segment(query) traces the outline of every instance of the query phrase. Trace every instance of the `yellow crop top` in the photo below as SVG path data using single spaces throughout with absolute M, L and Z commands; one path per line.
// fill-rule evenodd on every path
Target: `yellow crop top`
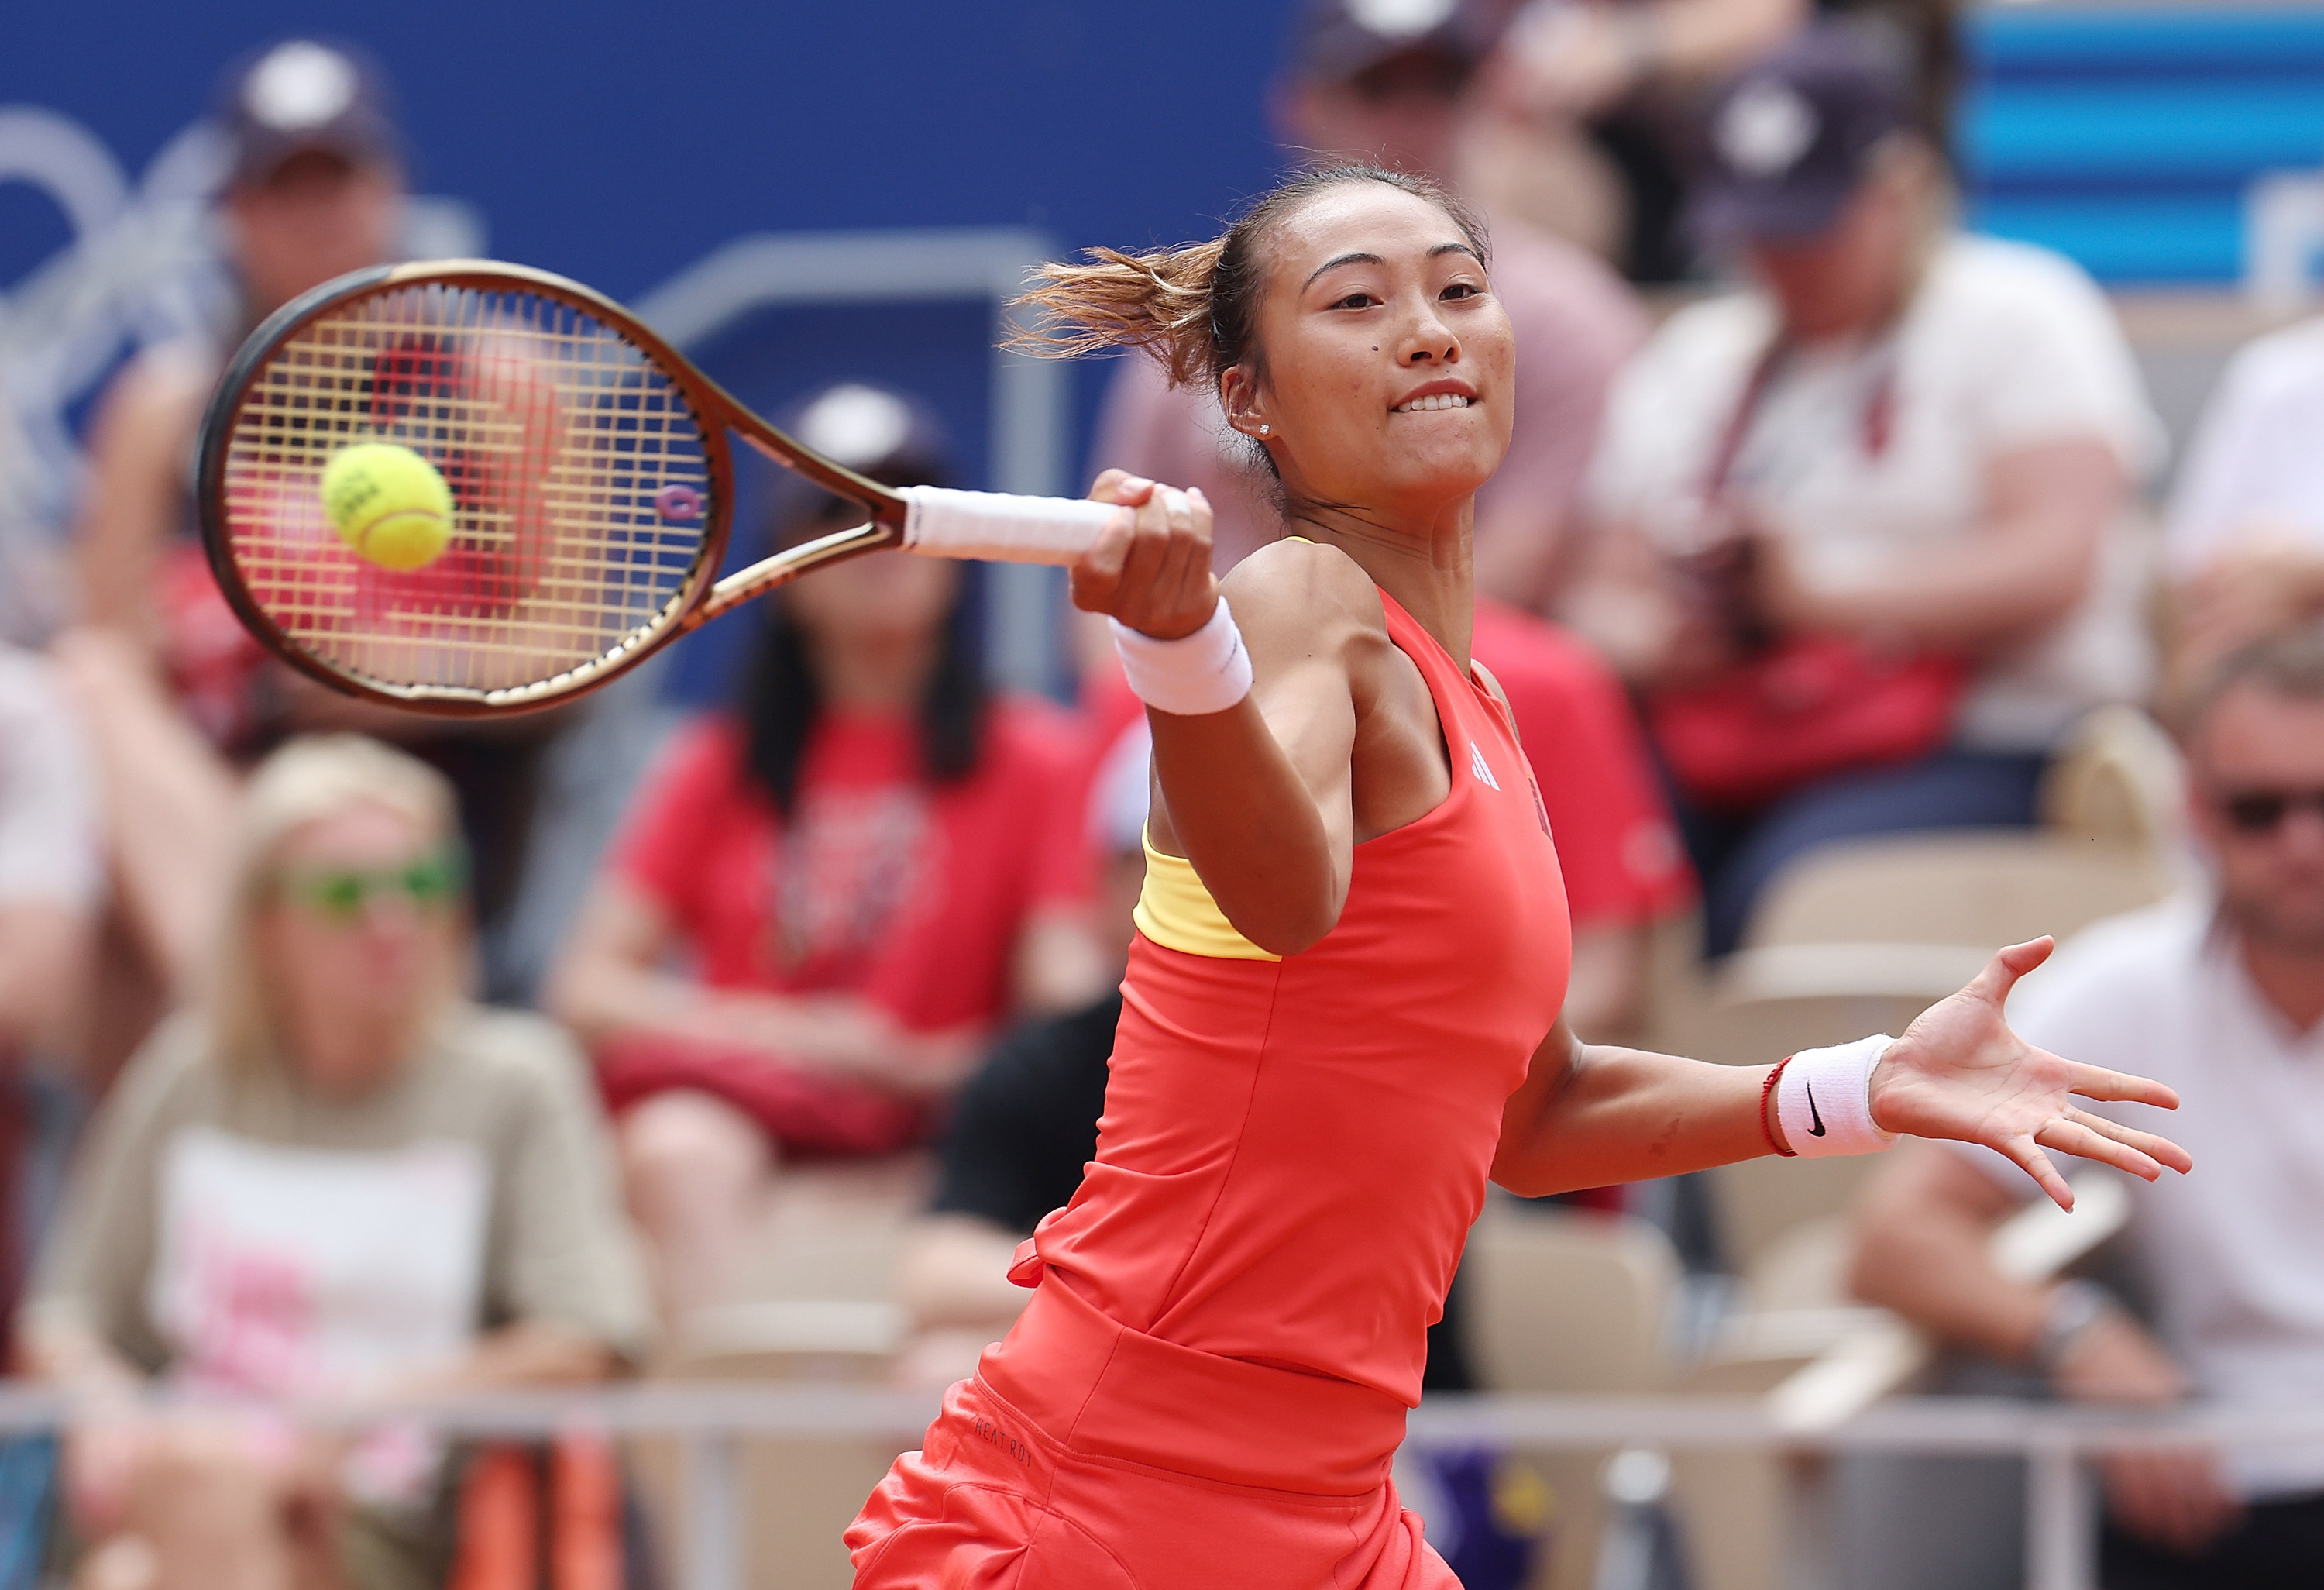
M 1261 948 L 1241 935 L 1222 913 L 1189 860 L 1158 852 L 1147 836 L 1142 837 L 1147 871 L 1133 920 L 1140 932 L 1156 944 L 1181 952 L 1219 958 L 1277 961 L 1282 958 Z
M 1189 860 L 1159 852 L 1152 846 L 1149 834 L 1141 833 L 1147 871 L 1133 920 L 1139 930 L 1153 942 L 1181 952 L 1221 958 L 1277 961 L 1283 958 L 1261 948 L 1240 933 L 1226 918 Z M 1309 538 L 1295 536 L 1283 538 L 1305 542 Z

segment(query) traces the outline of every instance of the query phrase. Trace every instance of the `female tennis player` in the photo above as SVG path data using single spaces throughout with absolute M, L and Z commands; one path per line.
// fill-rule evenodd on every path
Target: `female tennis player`
M 1482 230 L 1436 187 L 1407 175 L 1350 167 L 1303 174 L 1268 195 L 1215 243 L 1049 268 L 1029 297 L 1064 324 L 1058 351 L 1136 346 L 1164 360 L 1176 381 L 1206 381 L 1280 480 L 1289 535 L 1214 581 L 1203 500 L 1109 471 L 1092 495 L 1128 508 L 1072 572 L 1076 604 L 1110 616 L 1130 683 L 1149 707 L 1157 799 L 1097 1157 L 1077 1195 L 1020 1250 L 1012 1278 L 1035 1290 L 1025 1313 L 874 1493 L 848 1536 L 860 1586 L 991 1585 L 1032 1590 L 1213 1585 L 1440 1590 L 1456 1584 L 1389 1484 L 1390 1462 L 1420 1387 L 1424 1344 L 1489 1179 L 1526 1196 L 1674 1174 L 1770 1153 L 1869 1151 L 1902 1132 L 1987 1143 L 2070 1204 L 2045 1149 L 2098 1159 L 2149 1179 L 2190 1163 L 2177 1145 L 2083 1113 L 2070 1095 L 2176 1106 L 2171 1089 L 2030 1049 L 2002 1021 L 2003 996 L 2051 950 L 2047 938 L 2013 947 L 1907 1031 L 1754 1069 L 1579 1043 L 1559 1017 L 1570 942 L 1558 864 L 1525 760 L 1492 680 L 1471 662 L 1471 502 L 1507 448 L 1515 387 L 1510 328 L 1491 291 Z

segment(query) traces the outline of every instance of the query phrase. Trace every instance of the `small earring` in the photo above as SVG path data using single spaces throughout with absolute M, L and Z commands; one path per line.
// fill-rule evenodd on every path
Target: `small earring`
M 1258 429 L 1260 435 L 1264 436 L 1271 433 L 1271 427 L 1267 424 L 1261 424 Z

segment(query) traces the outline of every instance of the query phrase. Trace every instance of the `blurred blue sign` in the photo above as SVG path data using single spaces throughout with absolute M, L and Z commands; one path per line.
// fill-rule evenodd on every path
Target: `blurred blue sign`
M 1288 0 L 1185 0 L 1170 6 L 1095 6 L 1074 0 L 858 0 L 844 6 L 719 0 L 682 7 L 573 0 L 551 7 L 418 0 L 386 7 L 334 0 L 244 0 L 193 7 L 154 0 L 83 0 L 71 6 L 12 7 L 0 66 L 0 519 L 55 524 L 70 510 L 75 432 L 103 375 L 134 347 L 195 330 L 231 334 L 234 310 L 201 201 L 218 164 L 199 125 L 220 72 L 236 57 L 293 33 L 350 39 L 371 49 L 394 77 L 421 194 L 408 246 L 414 254 L 476 252 L 551 269 L 636 303 L 745 236 L 1010 227 L 1064 251 L 1095 243 L 1137 245 L 1202 236 L 1281 164 L 1264 115 Z M 865 378 L 915 386 L 951 426 L 968 483 L 1066 487 L 1077 475 L 1102 369 L 1075 370 L 1041 423 L 1056 434 L 1046 462 L 994 458 L 993 299 L 990 291 L 951 302 L 787 304 L 726 320 L 693 353 L 752 403 L 774 411 L 830 380 Z M 713 689 L 720 665 L 681 669 L 696 690 Z
M 2324 168 L 2324 7 L 2059 5 L 1985 7 L 1964 16 L 1969 70 L 1959 125 L 1959 146 L 1974 226 L 2062 250 L 2104 281 L 2128 283 L 2227 283 L 2243 276 L 2246 190 L 2266 172 Z

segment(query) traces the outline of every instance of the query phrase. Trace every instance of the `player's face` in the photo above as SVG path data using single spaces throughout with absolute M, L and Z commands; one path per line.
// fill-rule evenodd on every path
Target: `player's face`
M 1451 217 L 1427 200 L 1384 184 L 1360 181 L 1328 190 L 1277 225 L 1268 240 L 1267 284 L 1258 319 L 1259 356 L 1222 383 L 1227 411 L 1247 427 L 1254 415 L 1270 426 L 1269 444 L 1289 495 L 1425 522 L 1471 494 L 1489 478 L 1507 451 L 1511 433 L 1515 360 L 1512 331 L 1480 261 Z
M 2224 911 L 2246 934 L 2280 948 L 2324 955 L 2324 702 L 2289 698 L 2248 682 L 2232 689 L 2214 705 L 2192 750 L 2195 818 L 2217 861 Z
M 388 168 L 355 165 L 320 151 L 295 155 L 263 182 L 237 186 L 226 199 L 238 263 L 254 308 L 266 312 L 333 277 L 392 258 L 403 194 L 400 175 Z

